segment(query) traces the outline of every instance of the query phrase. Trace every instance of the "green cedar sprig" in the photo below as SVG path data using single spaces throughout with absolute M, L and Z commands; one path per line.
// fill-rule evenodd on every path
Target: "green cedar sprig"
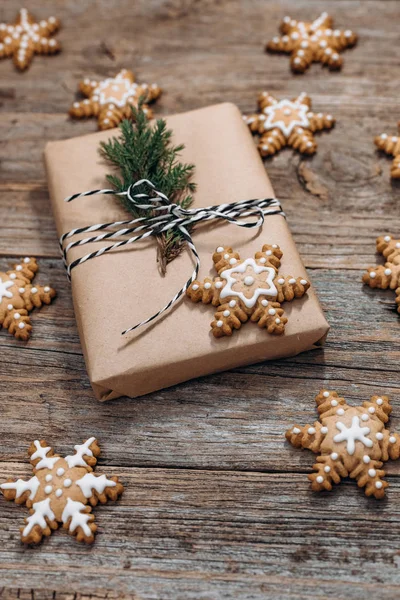
M 191 181 L 195 166 L 179 162 L 178 157 L 184 148 L 183 144 L 174 146 L 171 141 L 172 131 L 167 128 L 166 120 L 158 119 L 154 125 L 150 124 L 139 103 L 138 109 L 132 106 L 133 120 L 124 120 L 120 125 L 121 135 L 101 144 L 101 154 L 120 171 L 120 176 L 112 174 L 106 177 L 109 182 L 117 192 L 126 191 L 130 185 L 141 179 L 147 179 L 153 183 L 156 189 L 164 193 L 172 203 L 178 204 L 184 208 L 188 208 L 193 200 L 192 194 L 196 188 L 196 184 Z M 165 273 L 167 264 L 180 254 L 184 246 L 184 240 L 180 232 L 170 231 L 157 237 L 158 257 L 161 273 Z M 128 211 L 137 217 L 149 215 L 151 211 L 137 210 L 126 197 L 118 197 Z M 149 187 L 145 184 L 136 188 L 138 193 L 149 193 Z

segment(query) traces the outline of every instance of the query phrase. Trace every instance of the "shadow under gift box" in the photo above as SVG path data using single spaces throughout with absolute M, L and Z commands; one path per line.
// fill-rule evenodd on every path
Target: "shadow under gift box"
M 211 305 L 193 304 L 186 296 L 162 317 L 153 323 L 124 336 L 120 332 L 155 313 L 169 301 L 188 279 L 193 270 L 193 260 L 187 251 L 168 265 L 166 277 L 161 277 L 156 263 L 156 241 L 150 238 L 86 262 L 72 271 L 72 292 L 77 323 L 89 377 L 97 398 L 103 401 L 124 395 L 136 397 L 203 375 L 247 364 L 294 355 L 322 344 L 329 329 L 312 286 L 305 297 L 283 305 L 288 321 L 283 336 L 273 336 L 249 321 L 230 337 L 214 338 L 209 327 L 216 309 Z M 169 127 L 174 131 L 174 142 L 185 144 L 182 161 L 196 164 L 194 180 L 198 185 L 192 207 L 199 207 L 254 198 L 274 197 L 274 193 L 252 138 L 236 106 L 225 103 L 166 118 Z M 110 130 L 63 141 L 47 143 L 45 157 L 50 195 L 59 236 L 73 228 L 130 218 L 115 196 L 92 196 L 65 203 L 64 198 L 74 193 L 106 187 L 105 176 L 113 170 L 99 155 L 99 142 L 118 134 L 118 130 Z M 266 243 L 279 245 L 284 253 L 280 274 L 305 277 L 306 273 L 286 222 L 282 215 L 266 216 L 263 229 L 248 229 L 225 223 L 202 224 L 191 234 L 201 259 L 200 280 L 209 275 L 215 276 L 212 255 L 217 246 L 231 246 L 244 259 L 252 256 Z M 71 261 L 101 247 L 101 243 L 75 248 L 70 255 Z

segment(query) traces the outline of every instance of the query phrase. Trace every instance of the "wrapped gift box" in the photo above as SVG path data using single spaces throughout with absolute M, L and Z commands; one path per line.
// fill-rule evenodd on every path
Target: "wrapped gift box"
M 288 321 L 284 335 L 273 337 L 253 323 L 247 323 L 230 337 L 214 338 L 209 327 L 216 309 L 210 305 L 197 305 L 184 298 L 159 320 L 126 336 L 121 335 L 122 331 L 156 312 L 169 301 L 187 280 L 194 267 L 189 252 L 184 252 L 168 266 L 166 277 L 161 277 L 157 264 L 155 239 L 149 239 L 82 264 L 72 271 L 72 294 L 79 332 L 89 377 L 97 398 L 104 401 L 124 395 L 135 397 L 197 377 L 243 365 L 294 355 L 322 344 L 329 329 L 312 286 L 304 298 L 283 305 Z M 181 160 L 196 164 L 194 180 L 198 184 L 193 207 L 199 207 L 254 198 L 273 197 L 274 193 L 252 138 L 236 106 L 225 103 L 166 118 L 169 126 L 174 131 L 174 141 L 186 145 Z M 104 177 L 113 170 L 99 155 L 99 142 L 118 134 L 117 129 L 47 144 L 45 154 L 49 188 L 58 234 L 62 234 L 74 228 L 103 222 L 127 219 L 129 215 L 114 196 L 93 196 L 65 203 L 64 198 L 74 193 L 108 186 Z M 279 245 L 284 253 L 280 274 L 305 277 L 306 273 L 284 217 L 277 215 L 266 217 L 263 229 L 247 229 L 220 222 L 210 225 L 202 224 L 193 232 L 193 239 L 201 259 L 200 279 L 208 275 L 214 276 L 212 254 L 217 246 L 230 246 L 244 258 L 250 257 L 266 243 Z M 70 256 L 72 260 L 102 246 L 98 244 L 73 249 Z

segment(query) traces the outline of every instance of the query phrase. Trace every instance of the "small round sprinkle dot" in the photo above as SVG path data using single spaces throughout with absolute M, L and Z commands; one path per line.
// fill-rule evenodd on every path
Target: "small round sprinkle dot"
M 218 320 L 216 324 L 217 326 L 218 327 L 222 327 L 223 323 L 224 322 L 220 320 L 219 321 Z
M 338 405 L 338 401 L 334 399 L 331 401 L 331 406 L 336 407 Z
M 381 441 L 383 438 L 384 437 L 382 433 L 380 432 L 379 431 L 376 435 L 376 439 L 379 441 Z
M 388 243 L 389 242 L 391 241 L 391 237 L 389 236 L 385 236 L 384 241 Z M 382 134 L 381 137 L 382 137 L 386 134 Z
M 320 430 L 323 435 L 324 433 L 324 435 L 328 433 L 328 427 L 324 426 L 320 428 Z
M 16 319 L 20 319 L 21 316 L 20 313 L 16 312 L 14 315 L 15 320 Z
M 279 284 L 282 285 L 286 282 L 285 281 L 283 278 L 280 278 L 278 281 Z
M 223 313 L 224 318 L 225 317 L 229 317 L 230 316 L 230 312 L 229 310 L 225 310 Z
M 60 497 L 61 496 L 63 492 L 62 489 L 57 489 L 55 493 L 56 497 Z
M 366 465 L 367 464 L 369 463 L 371 459 L 370 458 L 368 455 L 364 455 L 363 457 L 363 461 Z
M 318 476 L 316 479 L 317 483 L 321 484 L 321 482 L 322 484 L 324 480 L 323 476 Z
M 267 256 L 271 256 L 272 255 L 272 251 L 270 250 L 269 249 L 266 253 Z
M 276 314 L 276 310 L 272 308 L 270 309 L 269 309 L 268 313 L 270 314 L 268 315 L 274 316 Z
M 336 414 L 340 416 L 344 415 L 344 411 L 345 412 L 343 408 L 339 408 L 336 413 Z
M 314 427 L 310 427 L 309 429 L 308 427 L 308 434 L 312 435 L 315 434 L 316 431 Z
M 230 259 L 229 262 L 232 266 L 233 265 L 237 263 L 237 259 L 233 257 L 233 258 Z
M 56 472 L 57 476 L 61 477 L 65 472 L 65 468 L 64 470 L 61 466 L 60 468 L 58 468 Z
M 293 285 L 294 284 L 296 283 L 296 279 L 292 278 L 289 280 L 289 283 Z
M 224 259 L 227 260 L 229 259 L 229 254 L 225 253 L 227 254 L 224 254 Z
M 369 417 L 367 414 L 363 414 L 361 417 L 362 420 L 364 421 L 368 421 Z
M 7 307 L 8 310 L 12 310 L 13 309 L 13 305 L 11 304 L 10 303 Z
M 338 454 L 336 452 L 332 452 L 330 456 L 332 460 L 337 460 L 338 458 Z
M 294 434 L 298 434 L 302 431 L 298 428 L 296 427 L 294 427 L 292 431 L 293 431 Z
M 262 306 L 266 307 L 267 305 L 268 307 L 268 301 L 264 299 L 261 301 Z
M 264 257 L 263 257 L 259 259 L 259 262 L 263 264 L 265 264 L 267 259 Z
M 307 284 L 308 282 L 304 279 L 303 278 L 300 282 L 303 286 Z
M 51 485 L 47 485 L 49 486 L 45 486 L 44 490 L 46 494 L 50 494 L 51 493 L 53 488 L 52 487 Z
M 387 268 L 389 269 L 385 269 L 385 272 L 384 272 L 386 276 L 390 276 L 392 273 L 391 269 Z
M 22 322 L 18 324 L 19 329 L 24 329 L 25 327 L 25 323 Z
M 331 471 L 331 467 L 328 465 L 327 464 L 324 468 L 324 470 L 327 474 L 328 473 Z
M 72 484 L 72 480 L 68 478 L 66 479 L 65 479 L 63 483 L 64 487 L 70 487 Z
M 278 317 L 275 321 L 275 322 L 277 325 L 281 324 L 281 321 Z
M 376 401 L 376 404 L 380 406 L 383 404 L 383 400 L 382 398 L 378 398 Z
M 370 414 L 374 414 L 375 413 L 375 409 L 374 407 L 370 407 L 369 406 L 368 411 Z
M 10 279 L 15 280 L 16 279 L 16 275 L 13 273 L 10 274 Z
M 378 481 L 375 483 L 375 487 L 378 489 L 381 489 L 383 484 L 381 483 L 383 482 Z
M 46 286 L 44 288 L 44 292 L 46 293 L 50 292 L 50 287 Z
M 192 287 L 193 290 L 195 291 L 199 289 L 199 285 L 198 284 L 194 284 Z
M 329 396 L 330 395 L 328 391 L 326 391 L 323 393 L 323 397 L 328 398 Z
M 48 482 L 52 481 L 53 478 L 51 474 L 47 474 L 45 477 L 45 481 Z
M 37 289 L 36 287 L 32 287 L 31 292 L 32 294 L 36 294 L 38 290 Z
M 205 290 L 206 289 L 210 289 L 211 288 L 211 284 L 210 282 L 206 282 L 204 285 Z
M 371 478 L 375 477 L 376 475 L 376 470 L 374 469 L 369 469 L 368 474 Z
M 223 282 L 219 281 L 218 280 L 215 284 L 215 287 L 218 289 L 222 288 L 223 284 Z
M 396 442 L 396 438 L 394 436 L 390 436 L 389 438 L 389 442 L 393 444 Z
M 371 279 L 377 278 L 376 277 L 376 272 L 372 271 L 371 270 L 370 274 L 369 274 Z
M 220 246 L 215 250 L 220 253 L 223 252 L 224 248 L 221 246 Z
M 236 306 L 236 302 L 235 300 L 231 300 L 229 303 L 229 306 L 232 308 Z
M 25 288 L 19 288 L 19 293 L 23 294 L 25 292 Z

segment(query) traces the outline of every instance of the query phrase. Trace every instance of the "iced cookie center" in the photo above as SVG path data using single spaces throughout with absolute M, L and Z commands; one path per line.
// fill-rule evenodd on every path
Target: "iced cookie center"
M 240 298 L 247 308 L 253 308 L 261 295 L 272 297 L 277 295 L 277 290 L 273 282 L 276 273 L 273 268 L 259 265 L 254 259 L 250 258 L 240 264 L 221 272 L 220 277 L 226 280 L 226 284 L 221 291 L 220 298 L 222 299 L 234 296 Z
M 9 299 L 13 297 L 13 293 L 9 291 L 9 288 L 13 286 L 13 282 L 9 280 L 7 280 L 3 282 L 1 278 L 0 279 L 0 303 L 4 297 Z

